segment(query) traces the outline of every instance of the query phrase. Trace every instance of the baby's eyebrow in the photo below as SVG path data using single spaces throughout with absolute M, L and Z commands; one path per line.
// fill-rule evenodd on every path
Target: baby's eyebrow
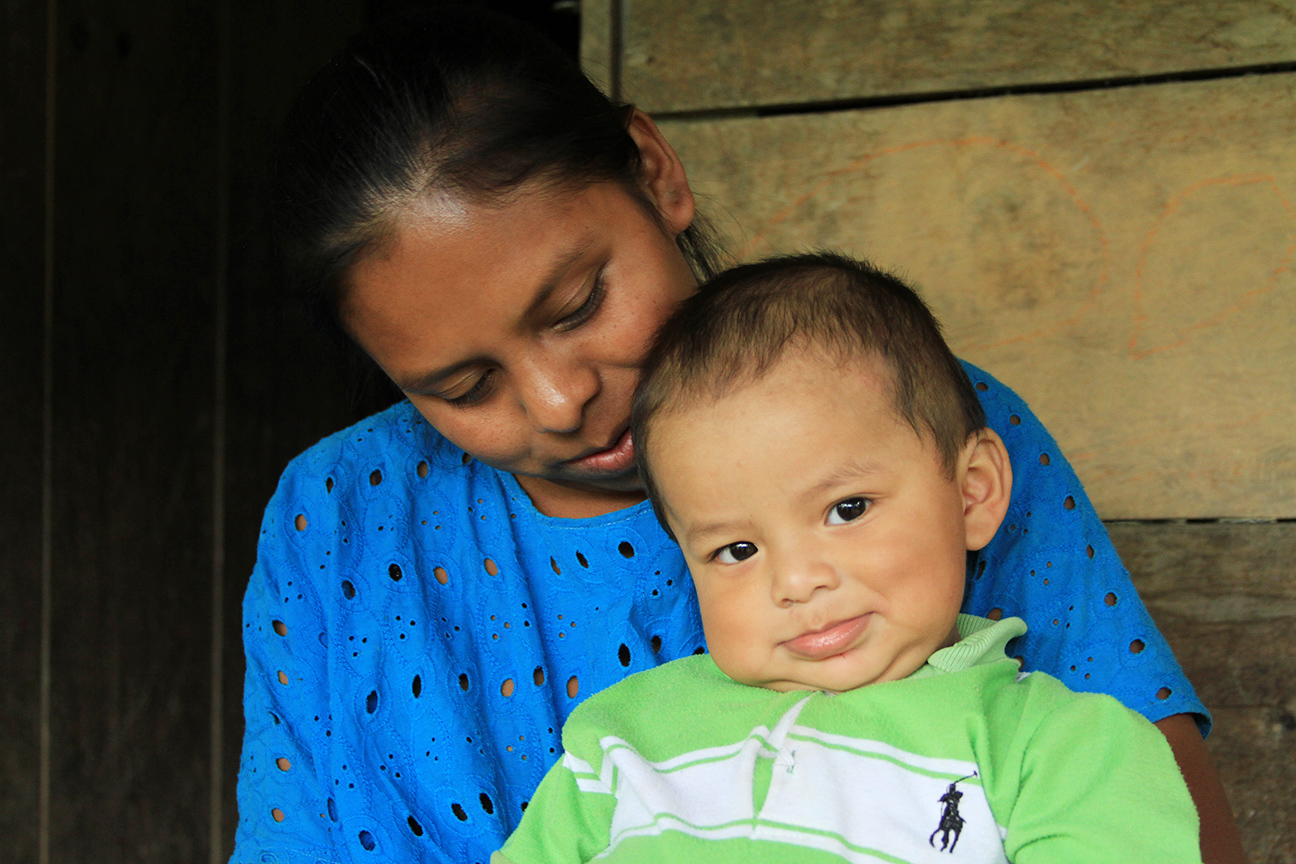
M 686 545 L 691 547 L 704 544 L 708 538 L 719 535 L 732 534 L 751 527 L 750 519 L 721 519 L 703 522 L 692 522 L 679 518 L 679 514 L 670 507 L 669 503 L 663 502 L 669 520 L 681 528 L 675 532 L 682 548 Z
M 728 533 L 736 530 L 741 527 L 749 525 L 746 521 L 730 520 L 732 521 L 718 521 L 686 526 L 685 536 L 691 540 L 695 540 L 709 536 Z
M 820 480 L 807 487 L 799 497 L 806 499 L 813 498 L 825 491 L 853 481 L 859 481 L 871 478 L 883 472 L 885 466 L 875 461 L 863 461 L 852 459 L 835 467 Z

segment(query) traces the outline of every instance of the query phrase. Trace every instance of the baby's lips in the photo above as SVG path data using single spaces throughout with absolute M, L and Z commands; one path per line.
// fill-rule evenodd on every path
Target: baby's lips
M 783 643 L 784 647 L 793 653 L 810 660 L 822 660 L 842 653 L 850 648 L 868 626 L 871 616 L 870 612 L 865 614 L 831 624 L 821 630 L 805 633 Z

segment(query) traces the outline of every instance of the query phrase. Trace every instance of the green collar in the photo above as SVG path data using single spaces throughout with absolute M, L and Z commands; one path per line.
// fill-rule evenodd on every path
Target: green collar
M 939 650 L 932 654 L 925 665 L 911 675 L 909 679 L 918 679 L 992 663 L 1005 659 L 1005 647 L 1007 642 L 1025 633 L 1027 629 L 1025 622 L 1020 618 L 1012 617 L 997 621 L 960 613 L 957 619 L 957 628 L 961 637 L 960 641 L 951 646 Z

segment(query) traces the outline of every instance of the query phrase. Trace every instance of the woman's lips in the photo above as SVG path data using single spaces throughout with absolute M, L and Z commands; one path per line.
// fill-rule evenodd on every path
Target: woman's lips
M 569 465 L 583 471 L 599 473 L 620 473 L 633 469 L 635 462 L 634 448 L 630 430 L 627 428 L 612 446 L 569 461 Z
M 813 660 L 822 660 L 843 653 L 849 649 L 868 626 L 871 615 L 867 613 L 860 616 L 831 624 L 820 630 L 806 633 L 782 643 L 790 652 L 804 659 Z

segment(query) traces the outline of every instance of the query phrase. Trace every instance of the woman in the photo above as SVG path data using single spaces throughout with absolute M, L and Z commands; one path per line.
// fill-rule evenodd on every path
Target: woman
M 508 21 L 461 10 L 393 20 L 362 35 L 313 80 L 293 111 L 276 164 L 278 241 L 320 325 L 359 346 L 404 391 L 408 400 L 320 443 L 291 464 L 266 512 L 257 564 L 245 599 L 246 736 L 239 786 L 241 818 L 234 861 L 485 860 L 514 826 L 558 748 L 560 724 L 579 700 L 632 672 L 704 649 L 692 589 L 678 551 L 660 530 L 638 484 L 627 420 L 640 357 L 671 308 L 714 269 L 680 160 L 646 114 L 607 102 L 558 51 Z M 1077 689 L 1105 689 L 1160 724 L 1186 771 L 1216 861 L 1240 859 L 1227 808 L 1196 727 L 1209 719 L 1142 606 L 1082 490 L 1051 439 L 1016 396 L 983 373 L 972 370 L 992 425 L 1008 442 L 1016 476 L 1010 524 L 969 567 L 968 611 L 1023 616 L 1033 629 L 1016 647 L 1027 668 L 1047 670 Z

